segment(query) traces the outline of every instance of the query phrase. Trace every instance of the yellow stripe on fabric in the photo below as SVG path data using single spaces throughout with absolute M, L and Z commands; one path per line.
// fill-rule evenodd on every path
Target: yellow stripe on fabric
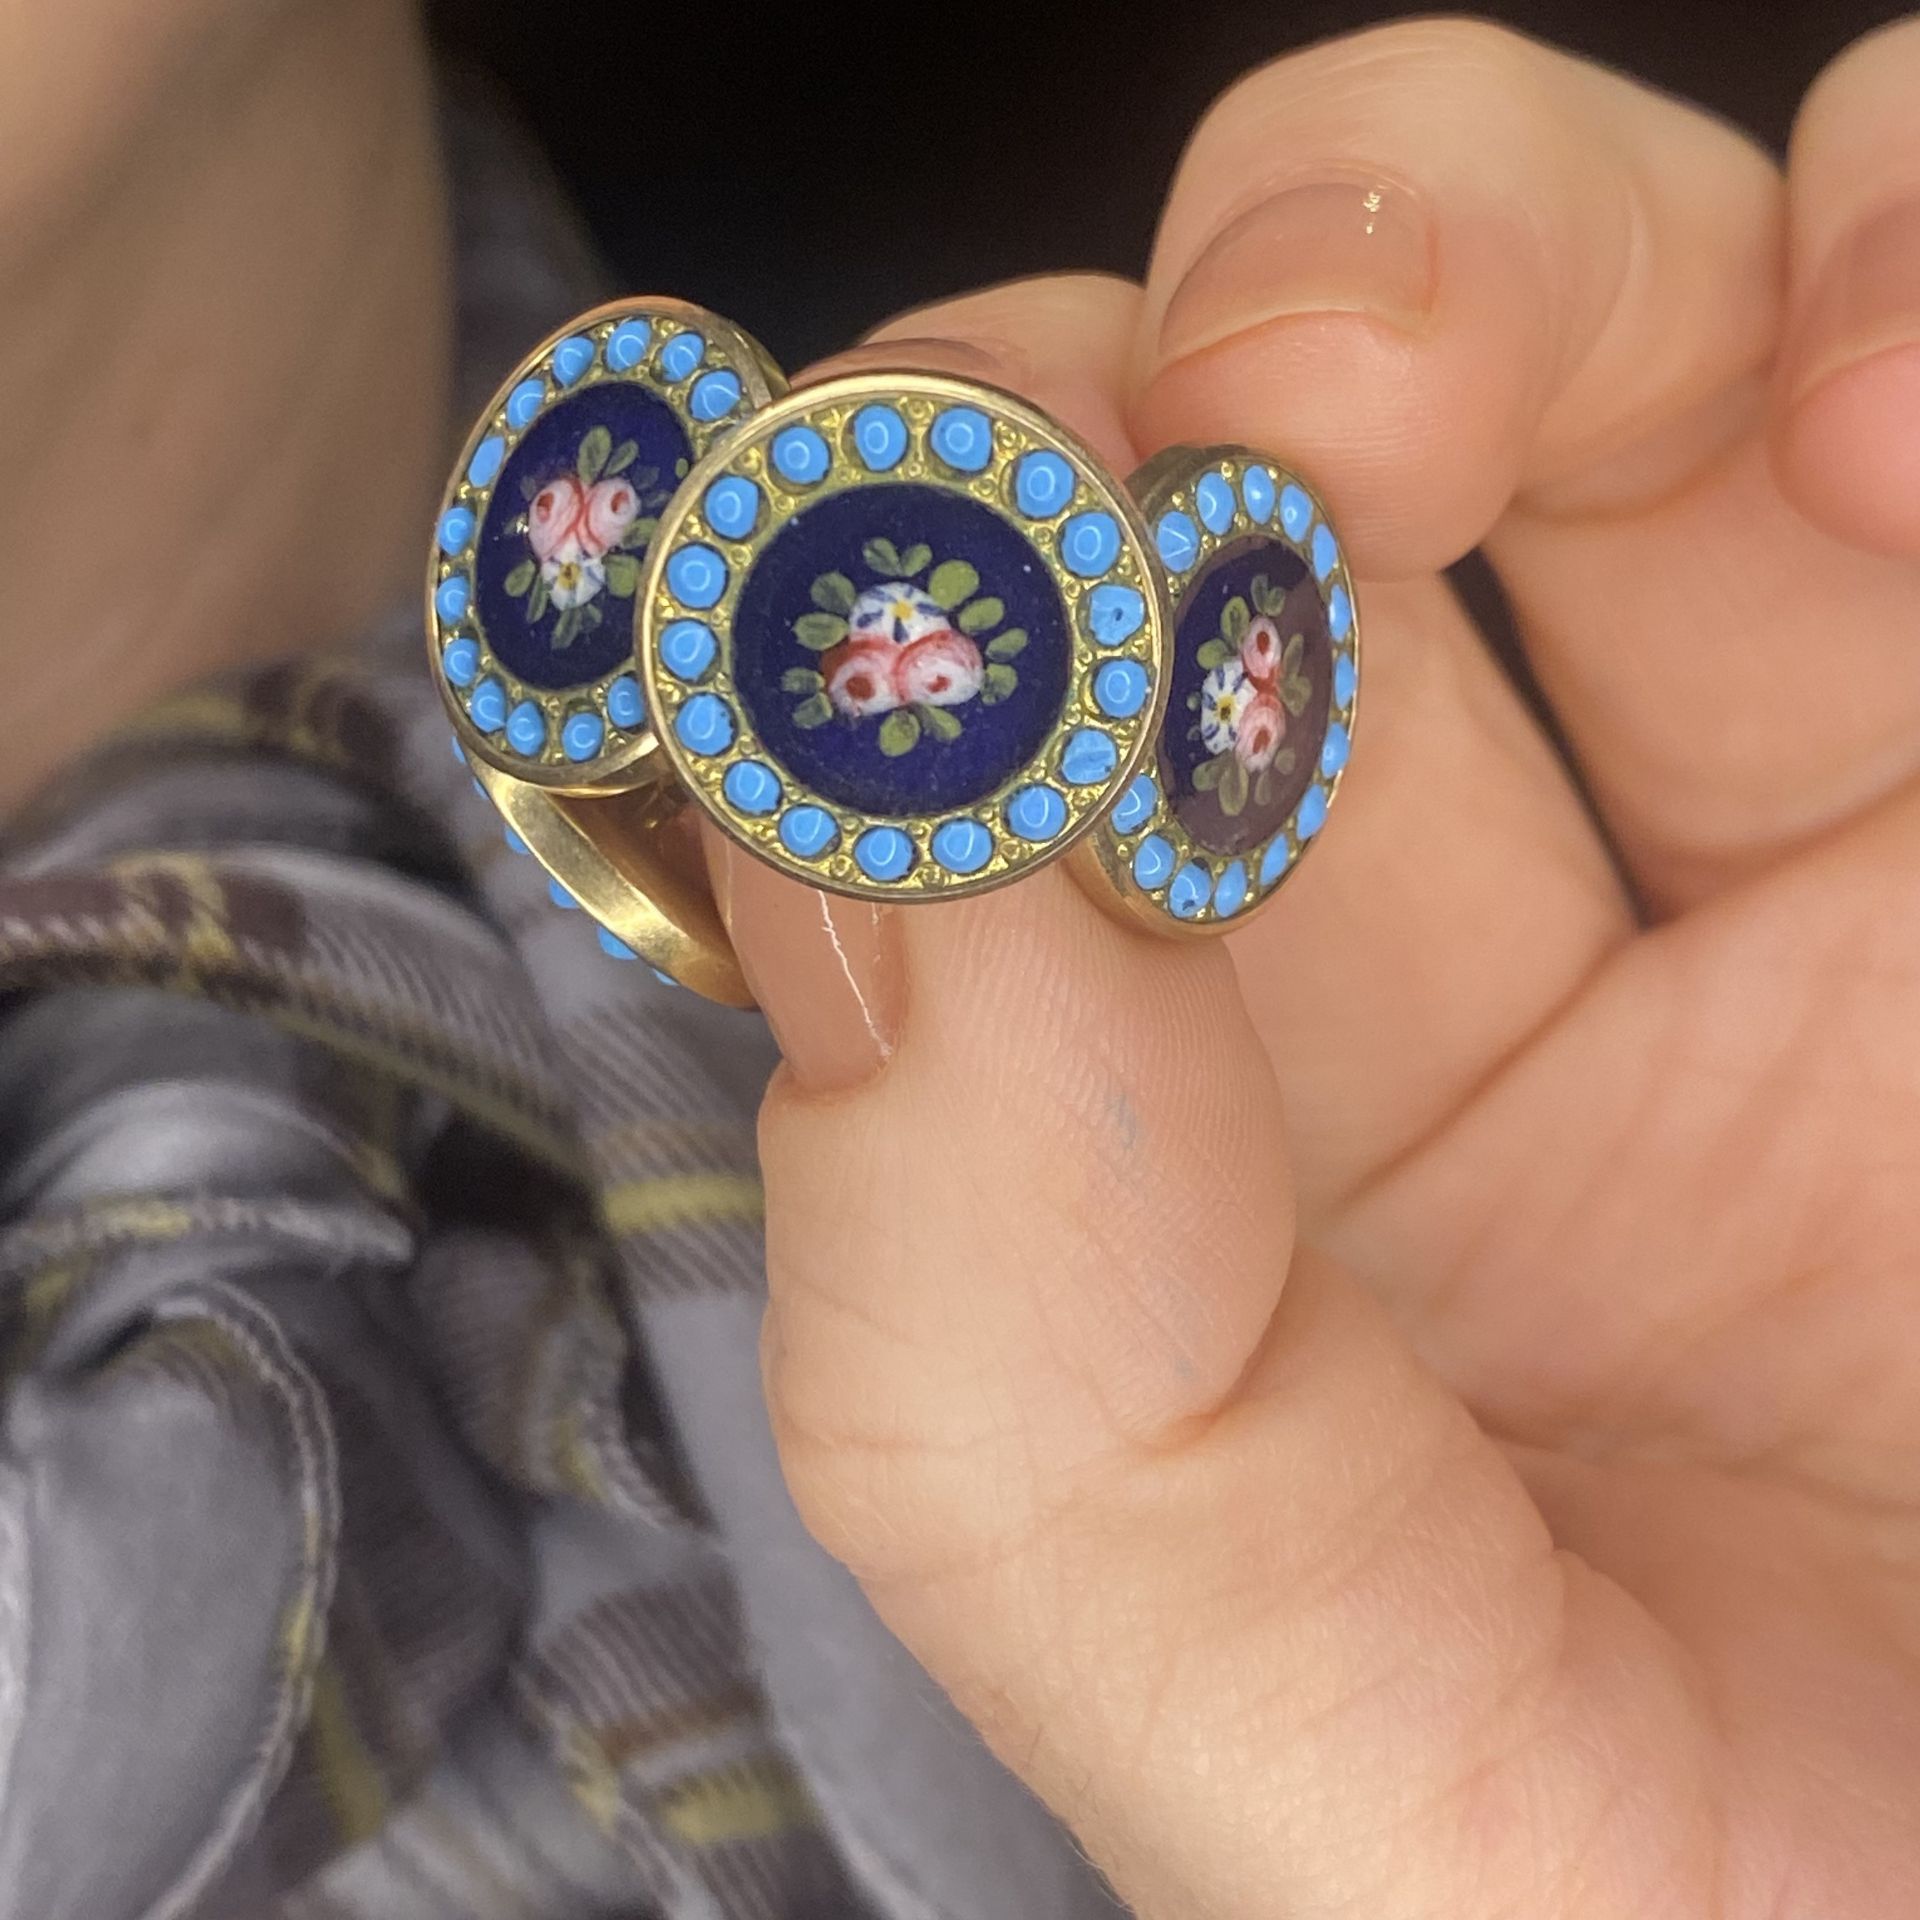
M 764 1215 L 764 1199 L 760 1181 L 756 1175 L 716 1171 L 659 1176 L 614 1184 L 604 1193 L 604 1210 L 609 1227 L 616 1236 L 645 1234 L 681 1226 L 728 1221 L 759 1221 Z
M 314 1675 L 307 1730 L 312 1743 L 319 1786 L 335 1819 L 339 1838 L 348 1845 L 363 1842 L 380 1833 L 388 1815 L 388 1795 L 379 1774 L 358 1733 L 340 1676 L 332 1661 L 323 1659 Z
M 768 1837 L 818 1824 L 814 1806 L 794 1772 L 780 1761 L 766 1760 L 756 1764 L 690 1778 L 671 1787 L 661 1798 L 662 1823 L 684 1843 L 699 1848 Z

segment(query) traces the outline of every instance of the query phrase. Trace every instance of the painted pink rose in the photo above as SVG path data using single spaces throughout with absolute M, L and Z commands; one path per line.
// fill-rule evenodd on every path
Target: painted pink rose
M 820 665 L 830 700 L 839 713 L 855 717 L 888 712 L 904 703 L 898 682 L 901 650 L 884 638 L 856 636 L 824 653 Z
M 1260 688 L 1271 688 L 1279 674 L 1284 646 L 1278 627 L 1272 618 L 1262 615 L 1252 620 L 1242 642 L 1241 659 L 1249 678 Z
M 574 476 L 564 474 L 543 486 L 527 507 L 528 540 L 539 562 L 579 560 L 584 552 L 582 540 L 587 495 Z
M 598 481 L 586 492 L 582 522 L 582 547 L 586 558 L 598 558 L 615 546 L 640 512 L 640 499 L 633 485 L 623 477 L 616 476 Z
M 974 697 L 980 690 L 985 672 L 981 654 L 971 639 L 954 630 L 944 630 L 912 642 L 900 650 L 898 681 L 902 699 L 938 707 L 957 705 Z
M 1251 772 L 1263 771 L 1272 764 L 1286 730 L 1285 710 L 1275 695 L 1263 690 L 1255 694 L 1240 716 L 1233 749 L 1241 763 Z

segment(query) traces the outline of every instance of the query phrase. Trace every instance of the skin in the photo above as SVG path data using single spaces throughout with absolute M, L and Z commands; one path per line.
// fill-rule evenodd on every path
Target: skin
M 1245 439 L 1280 451 L 1328 495 L 1365 589 L 1363 727 L 1335 820 L 1276 906 L 1223 946 L 1162 944 L 1113 925 L 1055 867 L 995 896 L 890 918 L 807 894 L 714 849 L 716 884 L 787 1058 L 763 1113 L 770 1277 L 768 1395 L 795 1498 L 896 1630 L 1149 1919 L 1881 1920 L 1920 1908 L 1920 961 L 1920 294 L 1905 263 L 1920 258 L 1920 26 L 1862 42 L 1809 95 L 1786 172 L 1689 108 L 1487 26 L 1422 21 L 1315 47 L 1248 77 L 1202 123 L 1173 185 L 1145 289 L 1083 278 L 1023 282 L 910 316 L 845 363 L 930 365 L 1000 379 L 1072 423 L 1121 470 L 1171 440 Z M 334 100 L 278 219 L 367 252 L 346 296 L 335 273 L 272 289 L 297 337 L 342 336 L 336 402 L 281 419 L 274 485 L 306 512 L 337 515 L 343 461 L 395 510 L 430 493 L 444 315 L 403 295 L 438 248 L 432 159 L 400 129 L 420 104 L 418 48 L 393 9 L 284 8 L 277 17 L 205 4 L 77 11 L 232 58 L 193 182 L 137 165 L 177 109 L 111 32 L 53 58 L 73 10 L 13 10 L 0 24 L 0 71 L 84 89 L 45 121 L 60 161 L 0 159 L 0 401 L 42 406 L 49 456 L 79 474 L 114 390 L 82 369 L 59 407 L 38 392 L 102 283 L 155 346 L 194 358 L 186 273 L 127 268 L 108 215 L 143 193 L 239 302 L 268 299 L 254 266 L 290 238 L 219 220 L 303 88 Z M 299 545 L 263 501 L 259 538 L 218 546 L 195 626 L 150 624 L 168 597 L 107 582 L 70 630 L 157 682 L 298 636 L 254 618 Z M 239 329 L 202 404 L 126 449 L 126 479 L 219 487 L 286 399 L 277 349 Z M 1581 787 L 1506 684 L 1435 570 L 1477 542 L 1499 567 Z M 418 563 L 370 522 L 327 538 L 328 631 Z M 351 167 L 364 114 L 394 135 L 392 236 L 360 240 Z M 185 567 L 191 516 L 153 485 L 155 563 Z M 0 559 L 32 555 L 33 501 L 0 513 Z M 1355 237 L 1351 207 L 1377 186 L 1390 243 Z

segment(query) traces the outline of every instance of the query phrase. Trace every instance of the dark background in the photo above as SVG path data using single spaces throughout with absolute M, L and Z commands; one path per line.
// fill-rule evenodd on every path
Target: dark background
M 518 102 L 574 191 L 626 291 L 673 291 L 738 319 L 791 367 L 846 343 L 890 312 L 951 292 L 1042 269 L 1101 268 L 1137 275 L 1145 262 L 1157 208 L 1185 137 L 1210 100 L 1242 72 L 1289 49 L 1407 11 L 1316 0 L 1026 0 L 902 0 L 885 10 L 810 0 L 770 5 L 751 0 L 438 0 L 435 22 L 443 38 L 493 72 Z M 1614 0 L 1614 5 L 1538 0 L 1481 11 L 1712 106 L 1780 148 L 1805 85 L 1848 40 L 1906 9 L 1862 0 Z

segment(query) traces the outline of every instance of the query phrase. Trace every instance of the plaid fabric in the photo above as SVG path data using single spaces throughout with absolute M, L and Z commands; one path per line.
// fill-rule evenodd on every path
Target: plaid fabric
M 1113 1907 L 1055 1826 L 991 1760 L 803 1534 L 782 1492 L 757 1393 L 753 1340 L 762 1280 L 752 1118 L 773 1054 L 757 1019 L 705 1005 L 603 955 L 581 913 L 560 911 L 451 753 L 409 615 L 352 656 L 267 670 L 175 700 L 67 774 L 11 831 L 0 866 L 0 1920 L 860 1920 L 1078 1920 Z M 493 115 L 462 112 L 450 124 L 468 291 L 461 327 L 468 389 L 481 395 L 523 345 L 592 296 L 569 225 Z

